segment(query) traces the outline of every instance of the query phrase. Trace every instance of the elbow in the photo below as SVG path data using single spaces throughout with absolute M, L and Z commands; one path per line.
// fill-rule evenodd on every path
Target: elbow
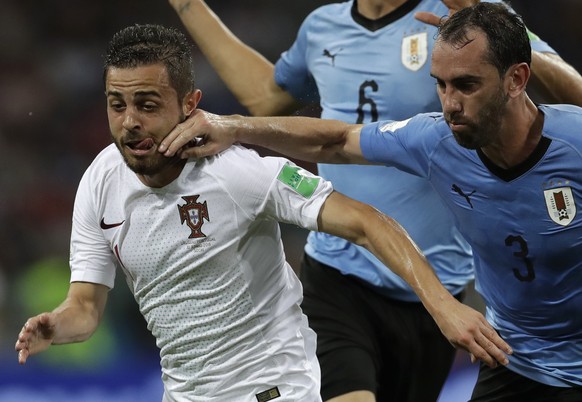
M 271 116 L 275 114 L 268 107 L 268 105 L 266 105 L 259 103 L 243 103 L 243 105 L 248 111 L 251 116 L 261 117 L 264 116 Z
M 291 95 L 273 83 L 266 82 L 257 86 L 254 93 L 246 93 L 240 96 L 241 103 L 249 112 L 253 116 L 287 116 L 292 114 L 298 110 L 301 106 Z

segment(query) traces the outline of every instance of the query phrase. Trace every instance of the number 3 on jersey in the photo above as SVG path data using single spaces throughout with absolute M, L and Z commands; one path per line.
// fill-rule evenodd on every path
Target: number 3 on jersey
M 517 243 L 519 247 L 519 251 L 514 251 L 513 255 L 521 259 L 526 267 L 526 272 L 522 274 L 522 270 L 515 268 L 513 270 L 514 275 L 519 281 L 526 282 L 532 282 L 535 278 L 535 273 L 532 261 L 528 257 L 529 250 L 528 249 L 527 242 L 521 236 L 517 236 L 509 235 L 505 240 L 505 246 L 512 247 L 514 243 Z

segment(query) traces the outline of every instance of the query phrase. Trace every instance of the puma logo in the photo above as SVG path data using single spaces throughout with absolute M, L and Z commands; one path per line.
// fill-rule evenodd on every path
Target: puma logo
M 460 188 L 455 184 L 452 185 L 452 190 L 454 191 L 463 197 L 464 197 L 467 202 L 471 208 L 472 209 L 473 209 L 473 205 L 470 199 L 470 195 L 471 197 L 475 192 L 475 190 L 474 190 L 468 194 L 468 195 L 464 193 L 462 189 Z
M 325 49 L 324 48 L 323 53 L 322 55 L 331 59 L 332 66 L 335 66 L 335 58 L 343 49 L 344 48 L 340 48 L 335 54 L 332 54 L 329 50 Z

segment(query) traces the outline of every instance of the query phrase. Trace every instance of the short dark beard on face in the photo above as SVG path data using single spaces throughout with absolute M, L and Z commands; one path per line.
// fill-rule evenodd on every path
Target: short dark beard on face
M 506 112 L 506 107 L 509 97 L 504 92 L 501 86 L 496 94 L 487 102 L 481 108 L 477 116 L 476 122 L 467 122 L 466 124 L 469 129 L 466 135 L 453 132 L 454 137 L 459 145 L 465 148 L 473 150 L 485 147 L 493 143 L 499 136 L 499 132 L 503 118 Z
M 501 124 L 504 118 L 509 97 L 504 91 L 501 86 L 498 91 L 489 102 L 484 105 L 478 116 L 479 136 L 480 140 L 478 146 L 480 148 L 484 147 L 493 143 L 500 135 Z
M 169 168 L 173 165 L 184 164 L 185 160 L 181 159 L 177 154 L 172 157 L 167 157 L 158 152 L 154 153 L 154 156 L 149 156 L 140 158 L 125 154 L 125 148 L 120 140 L 117 140 L 110 131 L 111 139 L 118 149 L 126 164 L 130 170 L 139 175 L 146 176 L 153 176 L 157 174 L 162 173 L 164 169 Z M 187 116 L 181 112 L 178 120 L 180 123 L 186 120 Z M 153 144 L 157 148 L 159 144 Z M 180 101 L 180 108 L 182 107 L 182 103 Z
M 183 167 L 186 161 L 177 154 L 171 157 L 167 157 L 156 151 L 153 156 L 148 156 L 140 158 L 129 155 L 129 157 L 126 153 L 121 139 L 117 140 L 110 131 L 111 139 L 118 149 L 128 168 L 138 175 L 147 176 L 153 176 L 162 173 L 165 169 L 180 165 Z M 187 117 L 184 113 L 180 112 L 179 123 L 185 121 Z M 160 145 L 156 143 L 153 145 L 157 148 Z M 179 102 L 181 109 L 182 107 L 182 102 Z
M 135 173 L 139 175 L 148 176 L 153 176 L 163 171 L 165 167 L 171 165 L 172 158 L 167 158 L 160 154 L 159 156 L 150 157 L 146 160 L 138 160 L 130 161 L 123 153 L 122 155 L 124 160 L 127 166 Z M 152 160 L 153 157 L 155 160 Z
M 180 161 L 179 156 L 175 155 L 172 157 L 164 157 L 161 153 L 157 153 L 152 156 L 148 156 L 143 158 L 138 158 L 131 156 L 129 156 L 125 153 L 124 146 L 112 136 L 113 141 L 129 169 L 138 175 L 151 176 L 161 173 L 166 168 Z

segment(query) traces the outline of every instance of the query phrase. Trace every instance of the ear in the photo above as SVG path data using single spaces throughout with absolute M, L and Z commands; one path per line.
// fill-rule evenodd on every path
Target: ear
M 506 74 L 506 86 L 507 92 L 510 97 L 516 97 L 522 93 L 525 92 L 527 84 L 531 74 L 531 70 L 527 63 L 520 63 L 514 65 L 509 68 Z
M 198 89 L 192 91 L 187 93 L 184 98 L 182 103 L 183 107 L 183 112 L 185 116 L 189 116 L 196 108 L 202 96 L 202 92 Z

